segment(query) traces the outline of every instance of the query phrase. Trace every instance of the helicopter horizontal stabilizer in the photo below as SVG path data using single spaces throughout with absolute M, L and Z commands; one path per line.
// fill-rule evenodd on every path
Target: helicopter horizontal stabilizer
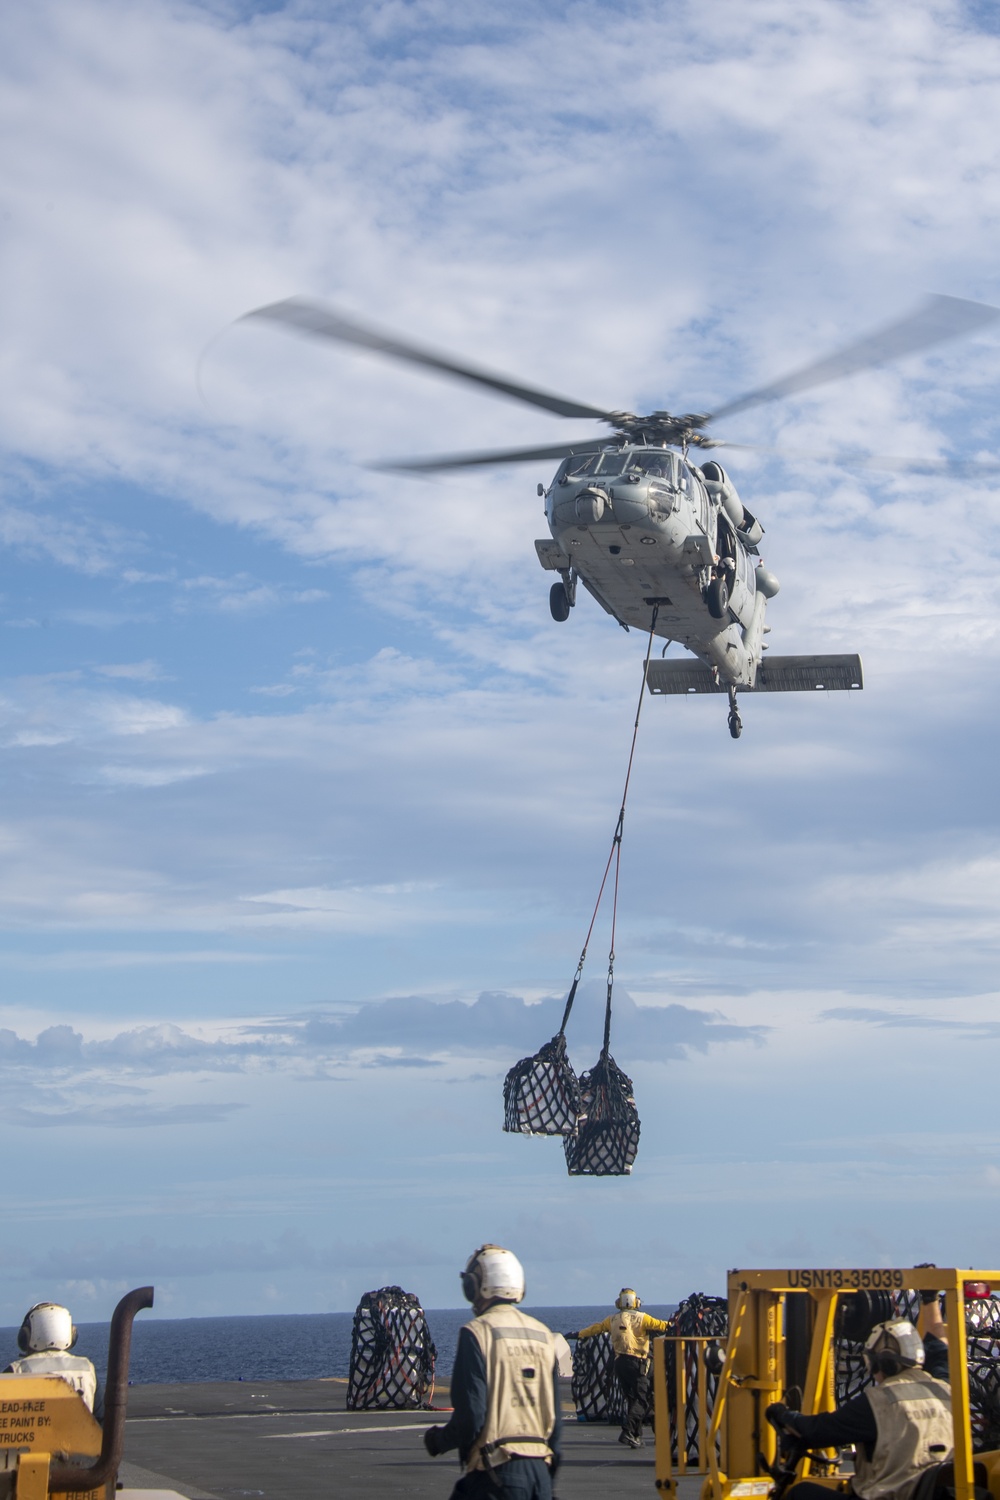
M 863 686 L 863 670 L 860 656 L 856 654 L 842 655 L 809 655 L 765 658 L 758 668 L 755 687 L 738 686 L 739 693 L 832 690 L 860 690 Z M 647 686 L 651 694 L 681 694 L 728 693 L 727 683 L 717 681 L 713 670 L 699 661 L 688 659 L 650 661 L 647 670 Z

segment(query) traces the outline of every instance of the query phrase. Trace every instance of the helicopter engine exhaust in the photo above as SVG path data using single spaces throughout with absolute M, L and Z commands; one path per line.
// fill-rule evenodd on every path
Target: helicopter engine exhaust
M 708 461 L 701 466 L 701 471 L 704 476 L 706 488 L 712 498 L 718 500 L 735 527 L 739 530 L 743 530 L 745 519 L 745 511 L 734 485 L 720 464 L 714 461 Z

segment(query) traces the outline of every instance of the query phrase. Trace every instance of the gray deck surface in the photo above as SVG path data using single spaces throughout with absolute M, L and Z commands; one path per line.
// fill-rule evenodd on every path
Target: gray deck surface
M 447 1500 L 459 1472 L 455 1454 L 430 1460 L 420 1439 L 427 1426 L 448 1421 L 447 1413 L 346 1411 L 346 1380 L 295 1381 L 131 1386 L 121 1480 L 128 1488 L 172 1488 L 194 1500 L 315 1500 L 331 1496 L 362 1500 L 388 1495 Z M 618 1444 L 616 1427 L 575 1422 L 567 1385 L 564 1460 L 557 1482 L 558 1500 L 593 1500 L 610 1494 L 625 1500 L 656 1500 L 652 1446 L 633 1452 Z M 696 1500 L 701 1481 L 693 1478 L 682 1482 L 682 1500 Z M 448 1393 L 438 1388 L 434 1404 L 448 1405 Z

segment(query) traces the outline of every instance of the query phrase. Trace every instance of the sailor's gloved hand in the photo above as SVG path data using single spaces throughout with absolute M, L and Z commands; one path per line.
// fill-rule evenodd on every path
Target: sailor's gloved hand
M 441 1444 L 441 1435 L 444 1430 L 442 1426 L 434 1426 L 426 1430 L 423 1436 L 424 1447 L 431 1457 L 438 1457 L 444 1450 Z
M 776 1402 L 769 1405 L 765 1411 L 765 1418 L 779 1431 L 796 1431 L 789 1419 L 792 1414 L 786 1404 L 781 1402 Z
M 569 1340 L 578 1340 L 580 1336 L 578 1331 L 573 1332 L 567 1332 L 562 1336 Z
M 926 1306 L 931 1305 L 937 1302 L 939 1298 L 939 1292 L 936 1290 L 922 1290 L 919 1294 L 921 1303 Z M 931 1269 L 936 1268 L 934 1263 L 927 1262 L 925 1263 L 920 1263 L 914 1268 L 919 1269 Z

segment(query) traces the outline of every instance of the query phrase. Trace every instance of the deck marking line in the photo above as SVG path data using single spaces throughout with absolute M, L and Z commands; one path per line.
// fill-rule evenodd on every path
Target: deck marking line
M 265 1435 L 268 1440 L 294 1439 L 345 1434 L 384 1434 L 393 1432 L 426 1430 L 426 1423 L 377 1428 L 372 1427 L 335 1429 L 286 1433 L 274 1433 Z

